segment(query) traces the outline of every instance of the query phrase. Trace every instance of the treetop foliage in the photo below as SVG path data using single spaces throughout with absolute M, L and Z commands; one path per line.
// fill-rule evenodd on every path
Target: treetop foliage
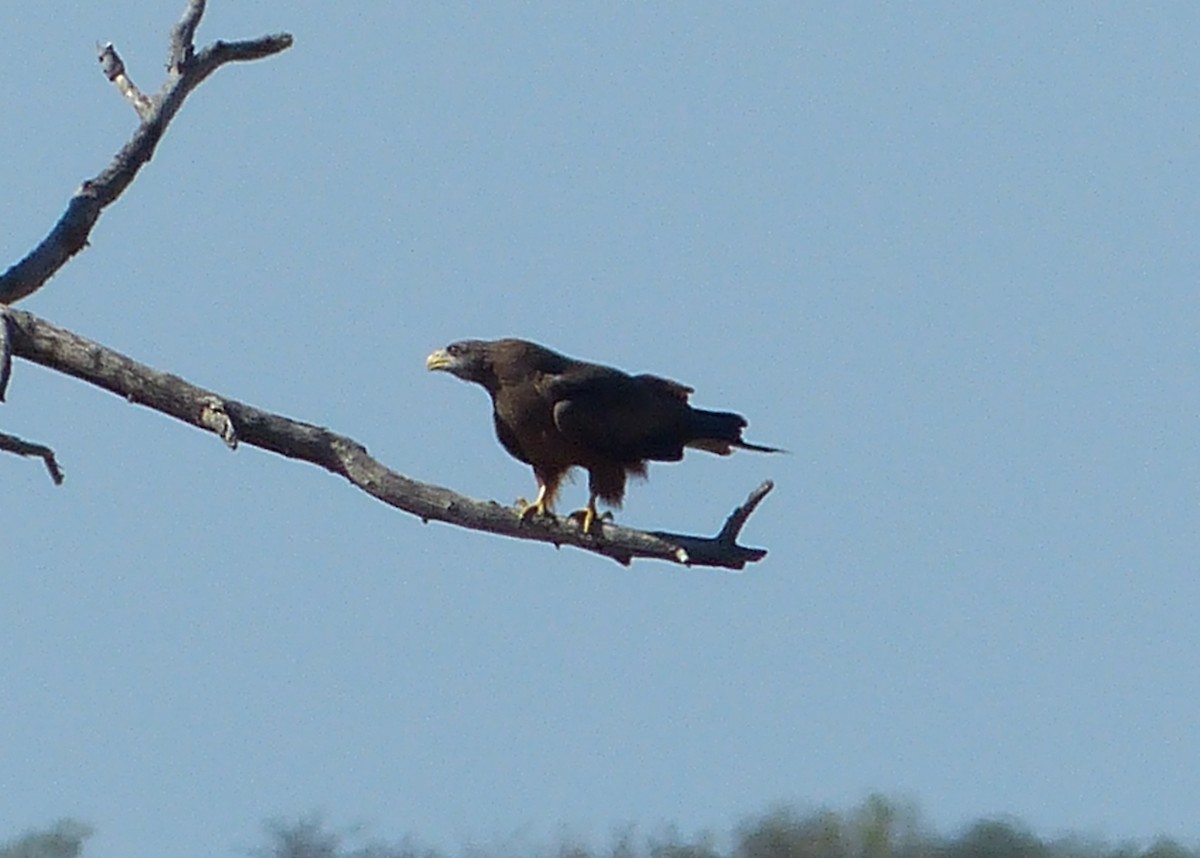
M 1014 818 L 982 818 L 953 835 L 940 835 L 924 823 L 914 805 L 873 795 L 856 807 L 842 812 L 826 809 L 804 812 L 785 806 L 745 820 L 730 833 L 718 836 L 708 832 L 689 837 L 672 828 L 655 835 L 640 834 L 633 826 L 617 831 L 606 846 L 595 847 L 564 837 L 548 847 L 506 843 L 495 846 L 468 846 L 455 858 L 1200 858 L 1200 849 L 1187 847 L 1165 835 L 1148 844 L 1109 844 L 1076 835 L 1044 840 Z M 394 843 L 375 841 L 355 844 L 358 832 L 332 829 L 320 817 L 272 821 L 265 826 L 265 841 L 250 852 L 253 858 L 451 858 L 444 853 L 422 846 L 409 837 Z M 68 818 L 43 831 L 28 833 L 0 847 L 0 858 L 78 858 L 92 828 Z

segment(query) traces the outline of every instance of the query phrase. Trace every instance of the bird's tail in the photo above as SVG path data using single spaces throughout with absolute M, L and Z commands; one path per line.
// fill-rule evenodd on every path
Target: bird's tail
M 787 453 L 786 449 L 755 444 L 739 440 L 732 445 L 736 447 L 747 450 L 768 453 Z
M 721 455 L 729 455 L 736 448 L 768 453 L 785 452 L 778 448 L 749 443 L 743 440 L 742 433 L 747 424 L 746 419 L 740 415 L 729 412 L 720 412 L 692 409 L 690 415 L 687 446 Z

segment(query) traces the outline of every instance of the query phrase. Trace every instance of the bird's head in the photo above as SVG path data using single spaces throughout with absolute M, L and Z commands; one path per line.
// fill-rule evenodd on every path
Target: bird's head
M 426 358 L 426 369 L 433 371 L 445 371 L 465 380 L 485 384 L 492 374 L 491 361 L 487 342 L 476 340 L 464 340 L 450 344 L 446 348 L 436 350 Z

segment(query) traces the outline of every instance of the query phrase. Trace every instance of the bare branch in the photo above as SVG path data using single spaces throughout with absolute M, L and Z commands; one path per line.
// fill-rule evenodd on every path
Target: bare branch
M 40 444 L 32 443 L 11 435 L 0 433 L 0 450 L 24 456 L 37 456 L 42 458 L 53 481 L 56 485 L 61 485 L 64 479 L 63 473 L 51 448 Z
M 633 558 L 655 558 L 688 565 L 739 569 L 766 556 L 766 550 L 737 545 L 736 537 L 746 519 L 770 489 L 770 484 L 758 487 L 745 504 L 733 513 L 717 538 L 637 531 L 602 521 L 600 534 L 584 534 L 576 523 L 566 518 L 539 518 L 523 521 L 515 508 L 465 497 L 445 488 L 419 482 L 390 470 L 369 455 L 364 445 L 325 428 L 273 414 L 195 386 L 177 376 L 158 371 L 23 311 L 9 310 L 10 337 L 15 355 L 70 375 L 202 429 L 218 433 L 232 449 L 239 441 L 286 457 L 307 461 L 346 478 L 349 482 L 387 504 L 418 517 L 510 537 L 578 547 L 629 564 Z
M 35 292 L 73 256 L 85 247 L 89 236 L 103 209 L 117 199 L 131 183 L 142 165 L 149 161 L 169 123 L 189 93 L 215 70 L 225 63 L 263 58 L 285 50 L 294 42 L 290 34 L 272 35 L 249 41 L 228 43 L 216 42 L 193 57 L 192 39 L 204 7 L 202 0 L 190 0 L 181 21 L 172 32 L 171 67 L 161 92 L 152 98 L 146 96 L 131 83 L 116 49 L 109 46 L 102 48 L 99 59 L 105 74 L 134 105 L 142 121 L 132 139 L 120 150 L 107 168 L 94 178 L 84 182 L 71 198 L 63 215 L 39 245 L 0 276 L 0 304 L 11 304 Z
M 10 323 L 7 307 L 0 305 L 0 403 L 5 400 L 8 384 L 11 376 L 12 362 L 12 354 L 11 339 L 9 335 Z
M 737 538 L 749 517 L 766 496 L 774 487 L 774 482 L 766 480 L 751 493 L 746 502 L 732 512 L 718 535 L 718 540 L 731 545 L 736 544 Z
M 154 101 L 143 93 L 132 81 L 128 76 L 123 62 L 114 46 L 111 42 L 99 47 L 98 57 L 102 71 L 110 82 L 114 83 L 122 95 L 132 103 L 140 119 L 146 121 L 150 116 L 154 108 Z
M 205 9 L 205 0 L 189 0 L 181 19 L 172 30 L 171 35 L 168 62 L 168 69 L 173 73 L 182 73 L 185 66 L 191 59 L 194 52 L 194 37 Z

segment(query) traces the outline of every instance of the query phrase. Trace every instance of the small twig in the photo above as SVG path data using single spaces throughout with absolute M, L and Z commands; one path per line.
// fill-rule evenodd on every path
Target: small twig
M 287 49 L 294 42 L 289 34 L 272 35 L 249 41 L 228 43 L 216 42 L 194 55 L 191 42 L 205 5 L 199 0 L 190 0 L 181 21 L 172 31 L 171 64 L 166 83 L 157 95 L 149 97 L 136 88 L 125 73 L 124 64 L 114 48 L 106 46 L 100 50 L 100 62 L 106 75 L 134 105 L 142 121 L 134 135 L 100 174 L 82 184 L 69 201 L 66 210 L 45 238 L 31 252 L 0 275 L 0 304 L 11 304 L 37 291 L 72 257 L 85 247 L 89 236 L 103 209 L 116 200 L 131 183 L 142 166 L 150 160 L 169 123 L 190 92 L 224 63 L 264 58 Z
M 194 37 L 205 9 L 205 0 L 190 0 L 180 20 L 172 30 L 171 34 L 168 61 L 168 69 L 173 73 L 182 73 L 184 68 L 191 59 L 194 51 Z
M 98 58 L 103 72 L 109 81 L 115 84 L 119 92 L 132 103 L 141 120 L 145 121 L 149 119 L 154 108 L 154 101 L 139 90 L 128 76 L 123 62 L 113 44 L 111 42 L 99 47 Z
M 731 545 L 736 544 L 736 540 L 749 517 L 774 487 L 773 481 L 766 480 L 751 492 L 746 502 L 734 510 L 729 516 L 717 537 L 718 541 Z
M 0 433 L 0 450 L 23 456 L 37 456 L 42 458 L 53 482 L 57 485 L 62 485 L 64 478 L 63 472 L 57 462 L 54 451 L 47 446 L 25 441 L 15 436 Z
M 25 312 L 10 309 L 12 348 L 17 356 L 73 376 L 196 427 L 221 435 L 232 448 L 234 440 L 294 459 L 307 461 L 341 476 L 360 489 L 387 504 L 418 517 L 510 537 L 578 547 L 629 564 L 633 558 L 655 558 L 686 565 L 739 569 L 766 556 L 766 550 L 738 545 L 735 539 L 746 519 L 770 490 L 769 483 L 759 487 L 730 517 L 717 538 L 640 531 L 603 522 L 601 534 L 584 534 L 574 520 L 549 516 L 523 521 L 514 507 L 472 499 L 441 487 L 422 483 L 391 470 L 369 455 L 363 444 L 325 428 L 287 418 L 200 388 L 179 377 L 158 371 Z

